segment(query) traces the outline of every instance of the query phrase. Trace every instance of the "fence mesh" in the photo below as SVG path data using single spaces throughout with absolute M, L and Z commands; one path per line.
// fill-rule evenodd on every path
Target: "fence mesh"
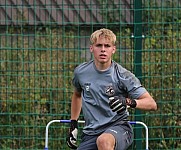
M 71 81 L 74 68 L 82 62 L 92 59 L 89 49 L 89 37 L 92 32 L 100 28 L 108 28 L 114 31 L 117 36 L 117 51 L 114 60 L 118 62 L 131 71 L 136 74 L 143 84 L 155 99 L 158 105 L 158 110 L 154 112 L 149 111 L 147 112 L 130 110 L 130 120 L 138 119 L 148 125 L 149 131 L 149 147 L 154 150 L 171 149 L 177 150 L 181 149 L 181 89 L 181 25 L 181 0 L 165 1 L 161 0 L 157 1 L 146 0 L 138 1 L 128 0 L 124 1 L 118 0 L 113 1 L 101 0 L 93 1 L 81 0 L 83 1 L 41 0 L 33 1 L 1 0 L 0 3 L 0 112 L 0 149 L 43 149 L 45 144 L 45 128 L 47 123 L 54 119 L 70 119 L 70 105 L 72 90 L 72 86 Z M 49 134 L 49 149 L 68 149 L 65 140 L 69 126 L 55 123 L 50 127 Z M 145 135 L 141 126 L 136 126 L 134 131 L 138 131 L 142 133 L 135 132 L 134 142 L 129 149 L 144 149 L 145 144 Z M 81 115 L 80 119 L 84 119 Z

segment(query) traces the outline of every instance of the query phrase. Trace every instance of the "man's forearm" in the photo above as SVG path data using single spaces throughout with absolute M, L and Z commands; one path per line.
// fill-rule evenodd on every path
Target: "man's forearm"
M 81 95 L 79 93 L 75 93 L 75 91 L 72 97 L 71 108 L 71 120 L 77 120 L 79 117 L 81 111 L 82 103 Z
M 136 100 L 137 105 L 136 106 L 137 109 L 146 110 L 156 110 L 157 109 L 157 105 L 155 101 L 149 94 L 150 93 L 145 93 L 140 97 L 138 97 L 140 98 Z

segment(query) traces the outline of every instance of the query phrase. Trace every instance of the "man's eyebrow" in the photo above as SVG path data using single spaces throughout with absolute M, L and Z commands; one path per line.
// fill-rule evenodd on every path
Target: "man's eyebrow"
M 103 45 L 104 44 L 97 43 L 97 44 L 94 45 L 99 46 Z
M 103 45 L 110 46 L 112 44 L 107 44 L 109 43 L 105 44 L 98 43 L 94 45 Z
M 109 43 L 103 45 L 109 46 L 112 44 L 107 44 Z

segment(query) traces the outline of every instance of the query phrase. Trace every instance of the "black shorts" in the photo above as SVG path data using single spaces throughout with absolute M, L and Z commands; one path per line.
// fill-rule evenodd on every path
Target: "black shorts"
M 128 122 L 125 129 L 124 125 L 115 125 L 110 127 L 103 132 L 104 133 L 108 133 L 112 134 L 115 138 L 116 142 L 115 146 L 115 150 L 125 150 L 132 144 L 133 140 L 133 134 L 131 125 Z M 81 142 L 78 149 L 76 150 L 98 150 L 97 148 L 96 141 L 99 135 L 89 135 L 83 134 Z

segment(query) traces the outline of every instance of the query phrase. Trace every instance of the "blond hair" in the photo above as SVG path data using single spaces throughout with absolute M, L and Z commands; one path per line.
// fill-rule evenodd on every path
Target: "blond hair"
M 97 39 L 101 37 L 103 37 L 110 40 L 113 45 L 115 45 L 116 41 L 116 36 L 112 31 L 108 29 L 103 28 L 98 30 L 97 30 L 91 34 L 90 40 L 91 44 L 92 44 L 96 43 Z

